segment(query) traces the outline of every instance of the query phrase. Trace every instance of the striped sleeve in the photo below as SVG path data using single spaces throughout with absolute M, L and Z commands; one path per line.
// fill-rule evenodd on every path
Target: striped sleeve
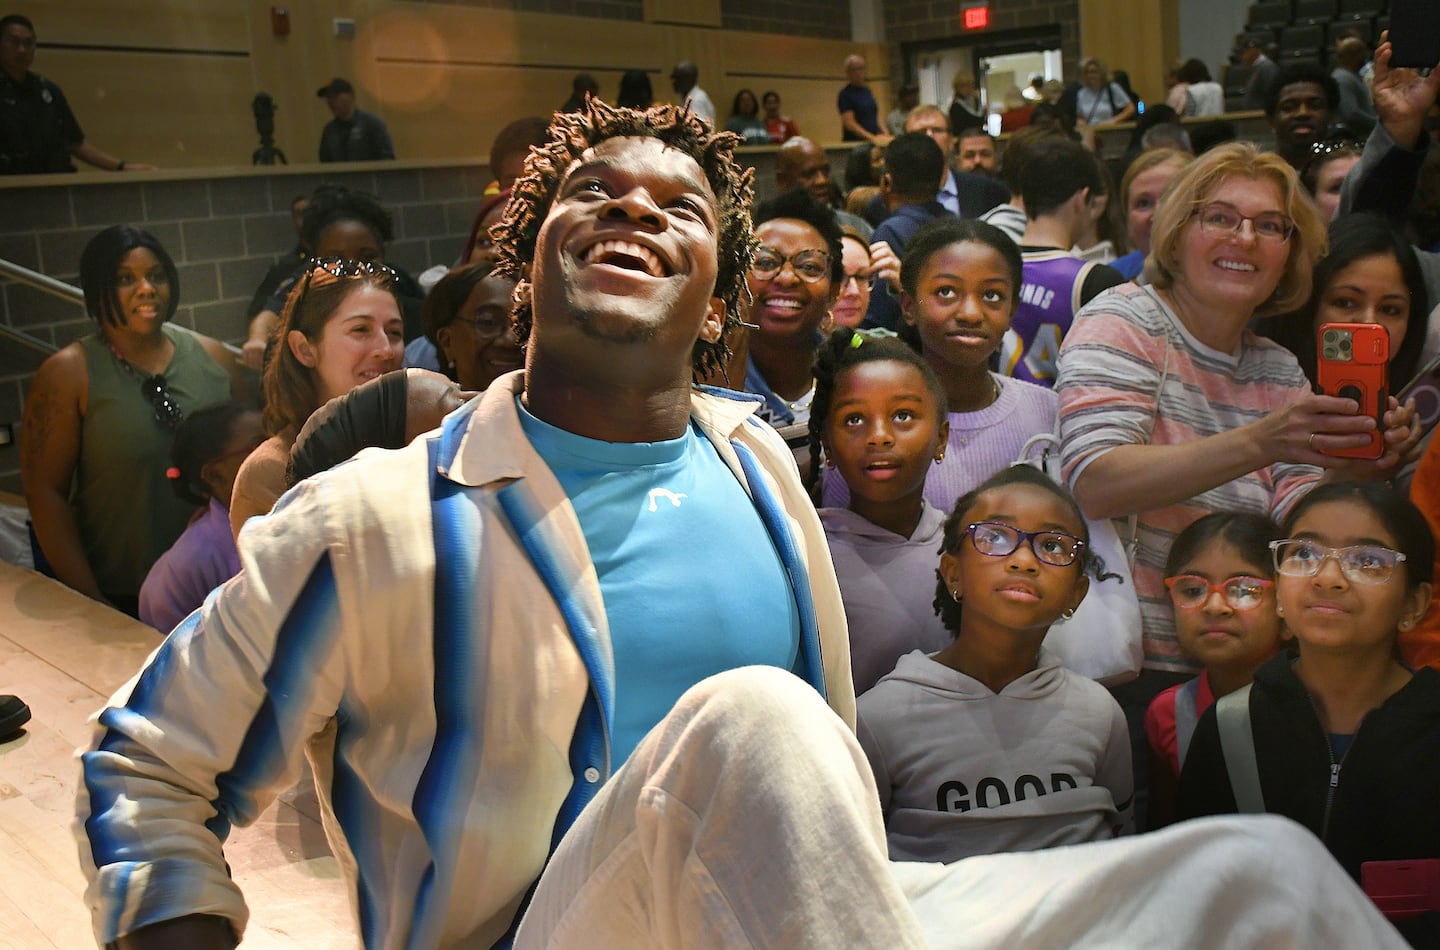
M 1107 451 L 1118 446 L 1148 444 L 1154 424 L 1167 344 L 1164 326 L 1158 319 L 1149 319 L 1129 302 L 1131 295 L 1123 290 L 1104 295 L 1090 306 L 1082 309 L 1062 344 L 1056 385 L 1064 476 L 1072 488 L 1084 468 Z
M 97 940 L 103 945 L 146 925 L 193 914 L 225 916 L 239 934 L 248 919 L 242 896 L 230 878 L 221 849 L 231 827 L 252 822 L 279 792 L 299 779 L 306 740 L 320 731 L 337 710 L 342 676 L 336 668 L 339 621 L 335 577 L 324 536 L 325 508 L 303 487 L 286 498 L 285 513 L 250 521 L 241 537 L 242 573 L 217 591 L 166 639 L 137 677 L 115 694 L 99 715 L 95 745 L 81 754 L 82 779 L 77 806 L 77 834 Z

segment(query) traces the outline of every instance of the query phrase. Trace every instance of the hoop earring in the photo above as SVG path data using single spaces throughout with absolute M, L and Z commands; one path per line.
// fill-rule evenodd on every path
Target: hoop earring
M 960 602 L 962 598 L 962 592 L 958 588 L 950 591 L 950 595 L 955 602 Z
M 1075 614 L 1075 610 L 1072 608 L 1067 608 L 1061 612 L 1061 617 L 1066 620 L 1072 619 Z

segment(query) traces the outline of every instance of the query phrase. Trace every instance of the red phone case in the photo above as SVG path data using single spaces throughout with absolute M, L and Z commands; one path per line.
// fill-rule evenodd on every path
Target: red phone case
M 1355 399 L 1360 405 L 1360 413 L 1376 419 L 1377 428 L 1372 432 L 1370 444 L 1352 449 L 1332 450 L 1325 453 L 1333 456 L 1369 459 L 1379 458 L 1384 451 L 1383 418 L 1388 396 L 1387 383 L 1389 340 L 1385 327 L 1374 324 L 1348 323 L 1326 323 L 1320 327 L 1317 337 L 1317 383 L 1325 394 Z
M 1440 910 L 1440 859 L 1418 859 L 1402 861 L 1364 861 L 1361 866 L 1362 888 L 1386 917 L 1394 919 L 1404 919 L 1417 916 L 1427 911 Z

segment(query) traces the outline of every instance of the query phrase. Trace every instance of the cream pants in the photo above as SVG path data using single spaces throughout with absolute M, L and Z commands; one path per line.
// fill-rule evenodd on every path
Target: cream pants
M 516 948 L 921 948 L 1178 947 L 1213 948 L 1398 948 L 1406 945 L 1313 835 L 1286 819 L 1271 816 L 1208 818 L 1147 835 L 1046 851 L 975 857 L 949 865 L 889 862 L 882 818 L 868 763 L 852 735 L 811 688 L 784 671 L 751 666 L 712 677 L 693 687 L 647 737 L 571 828 L 543 875 L 515 942 Z

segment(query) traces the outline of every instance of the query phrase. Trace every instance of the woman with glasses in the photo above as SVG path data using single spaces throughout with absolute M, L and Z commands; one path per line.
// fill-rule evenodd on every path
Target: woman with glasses
M 1138 680 L 1116 690 L 1136 732 L 1137 756 L 1145 754 L 1140 719 L 1155 694 L 1196 674 L 1199 666 L 1181 653 L 1162 572 L 1171 541 L 1187 524 L 1213 511 L 1244 511 L 1271 516 L 1285 512 L 1331 468 L 1377 478 L 1387 475 L 1416 438 L 1412 411 L 1393 405 L 1382 421 L 1388 450 L 1380 461 L 1344 461 L 1324 453 L 1368 444 L 1376 420 L 1355 414 L 1354 401 L 1315 394 L 1291 352 L 1248 331 L 1250 320 L 1296 309 L 1310 295 L 1314 263 L 1326 250 L 1325 226 L 1286 162 L 1247 143 L 1232 143 L 1214 149 L 1187 165 L 1172 182 L 1153 219 L 1147 286 L 1122 285 L 1083 308 L 1061 348 L 1057 386 L 1064 471 L 1087 514 L 1093 517 L 1137 516 L 1134 576 L 1142 613 L 1145 668 Z
M 173 430 L 188 413 L 234 398 L 250 400 L 252 387 L 245 371 L 220 342 L 170 325 L 179 298 L 178 273 L 170 256 L 151 233 L 120 224 L 103 230 L 81 252 L 80 275 L 87 311 L 96 324 L 95 332 L 61 349 L 41 365 L 26 399 L 21 442 L 21 474 L 37 546 L 37 562 L 71 588 L 135 616 L 139 590 L 150 567 L 180 536 L 197 506 L 174 495 L 166 479 Z
M 755 236 L 759 244 L 747 279 L 752 304 L 745 323 L 750 324 L 743 390 L 763 396 L 764 404 L 756 413 L 777 428 L 808 423 L 815 389 L 812 366 L 822 326 L 834 301 L 843 275 L 842 233 L 833 210 L 817 202 L 805 189 L 797 189 L 760 205 L 755 212 Z
M 421 320 L 425 337 L 434 345 L 441 369 L 465 391 L 482 392 L 497 376 L 523 367 L 524 353 L 515 337 L 511 316 L 514 281 L 492 274 L 492 263 L 479 263 L 454 269 L 437 283 L 423 304 Z
M 844 228 L 842 236 L 842 253 L 843 275 L 836 299 L 830 310 L 831 323 L 834 327 L 854 329 L 860 325 L 868 311 L 874 267 L 871 248 L 853 228 Z M 888 245 L 881 244 L 877 246 L 888 249 Z
M 1220 701 L 1220 717 L 1231 700 L 1249 713 L 1249 728 L 1222 737 L 1215 710 L 1200 719 L 1181 777 L 1177 801 L 1178 819 L 1256 809 L 1287 816 L 1314 831 L 1349 874 L 1359 879 L 1362 862 L 1435 858 L 1440 851 L 1440 673 L 1428 668 L 1412 670 L 1397 657 L 1396 638 L 1417 623 L 1429 604 L 1435 542 L 1422 514 L 1389 486 L 1351 482 L 1320 486 L 1299 502 L 1283 524 L 1283 540 L 1272 542 L 1277 609 L 1298 646 L 1298 657 L 1281 654 L 1257 669 L 1252 687 Z M 1237 750 L 1248 744 L 1258 768 L 1258 799 L 1247 804 L 1246 783 L 1226 768 Z
M 394 288 L 394 272 L 383 264 L 328 258 L 310 260 L 300 282 L 290 292 L 277 330 L 275 352 L 264 371 L 265 427 L 270 437 L 246 459 L 236 478 L 230 505 L 230 524 L 237 538 L 247 518 L 267 513 L 287 487 L 286 472 L 291 447 L 308 417 L 326 402 L 401 366 L 403 351 L 403 319 Z

